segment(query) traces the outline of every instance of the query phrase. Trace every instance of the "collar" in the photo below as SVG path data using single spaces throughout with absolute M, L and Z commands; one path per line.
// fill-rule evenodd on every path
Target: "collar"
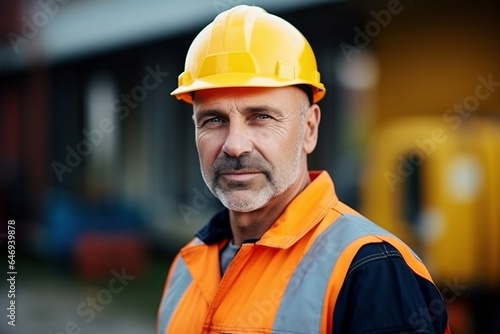
M 280 216 L 264 235 L 258 240 L 250 240 L 246 242 L 256 242 L 256 244 L 286 249 L 295 243 L 321 221 L 327 213 L 338 201 L 335 191 L 333 182 L 327 171 L 311 171 L 309 174 L 311 182 L 304 190 L 293 199 Z M 196 233 L 197 237 L 207 244 L 214 244 L 231 238 L 232 234 L 229 221 L 229 213 L 226 208 L 213 217 L 201 230 Z

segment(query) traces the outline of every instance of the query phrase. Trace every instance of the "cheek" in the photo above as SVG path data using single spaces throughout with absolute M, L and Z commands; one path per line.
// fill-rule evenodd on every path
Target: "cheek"
M 208 133 L 198 134 L 196 140 L 196 144 L 199 156 L 204 168 L 210 167 L 213 163 L 219 154 L 222 146 L 219 139 L 215 136 L 207 134 Z
M 261 135 L 256 137 L 255 146 L 264 158 L 274 166 L 274 168 L 285 168 L 291 160 L 296 154 L 298 138 L 298 133 L 289 133 L 280 132 L 271 136 L 267 135 Z
M 279 152 L 285 152 L 289 153 L 294 151 L 296 147 L 298 140 L 299 132 L 299 128 L 295 126 L 290 126 L 292 125 L 287 123 L 288 127 L 277 127 L 269 130 L 264 133 L 259 134 L 256 138 L 259 138 L 262 143 L 263 147 L 268 147 Z

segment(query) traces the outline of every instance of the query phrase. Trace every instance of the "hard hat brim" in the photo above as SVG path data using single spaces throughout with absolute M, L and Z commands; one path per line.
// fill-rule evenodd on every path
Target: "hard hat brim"
M 322 99 L 326 93 L 324 85 L 321 82 L 316 85 L 312 85 L 310 81 L 282 79 L 271 76 L 255 76 L 255 73 L 226 73 L 224 74 L 220 74 L 195 80 L 188 85 L 181 86 L 170 93 L 178 99 L 191 104 L 193 103 L 193 95 L 191 93 L 196 91 L 210 89 L 238 87 L 261 87 L 265 88 L 282 87 L 304 84 L 311 86 L 313 89 L 313 102 L 315 103 Z

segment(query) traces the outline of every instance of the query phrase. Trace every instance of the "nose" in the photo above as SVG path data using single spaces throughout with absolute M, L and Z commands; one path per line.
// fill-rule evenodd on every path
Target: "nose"
M 227 134 L 222 148 L 223 152 L 230 156 L 237 157 L 251 152 L 253 147 L 249 131 L 245 125 L 238 121 L 234 121 L 229 123 Z

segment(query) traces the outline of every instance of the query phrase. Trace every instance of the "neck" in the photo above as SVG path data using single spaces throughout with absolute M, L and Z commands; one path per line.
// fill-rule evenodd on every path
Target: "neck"
M 300 173 L 296 182 L 288 189 L 285 192 L 273 199 L 263 207 L 254 211 L 248 212 L 243 212 L 229 211 L 229 217 L 235 245 L 241 245 L 245 240 L 260 239 L 265 232 L 270 228 L 279 217 L 288 205 L 299 193 L 303 191 L 311 181 L 306 169 Z

